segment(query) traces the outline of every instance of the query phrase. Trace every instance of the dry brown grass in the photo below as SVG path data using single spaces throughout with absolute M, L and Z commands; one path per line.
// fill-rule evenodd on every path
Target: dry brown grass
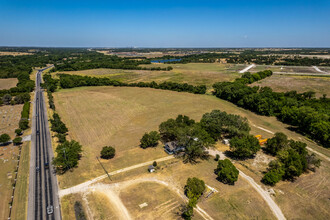
M 6 133 L 10 135 L 13 138 L 15 134 L 15 129 L 19 128 L 18 127 L 18 124 L 21 117 L 21 113 L 23 105 L 5 105 L 0 107 L 0 134 Z
M 263 87 L 266 86 L 271 87 L 274 91 L 279 92 L 285 92 L 295 90 L 300 93 L 308 91 L 312 91 L 316 92 L 316 96 L 321 97 L 325 93 L 329 98 L 330 94 L 330 77 L 303 76 L 285 75 L 273 75 L 270 77 L 268 77 L 260 81 L 254 83 L 250 86 L 259 86 Z
M 120 193 L 120 197 L 129 212 L 131 216 L 138 220 L 149 219 L 181 219 L 177 213 L 180 213 L 180 207 L 186 202 L 176 194 L 166 187 L 157 183 L 149 182 L 145 182 L 130 186 L 124 190 Z M 138 206 L 144 203 L 148 206 L 141 208 Z
M 17 186 L 16 184 L 15 194 L 12 211 L 12 219 L 21 220 L 25 220 L 27 216 L 28 191 L 29 166 L 30 154 L 30 142 L 25 142 L 22 148 L 20 166 L 18 171 Z
M 9 88 L 15 87 L 18 82 L 19 81 L 15 78 L 10 78 L 6 79 L 0 79 L 0 90 L 5 89 L 11 89 Z
M 17 146 L 13 146 L 13 144 L 9 144 L 11 145 L 4 146 L 0 146 L 0 165 L 1 163 L 0 175 L 0 219 L 7 219 L 9 214 L 9 202 L 11 201 L 12 189 L 12 184 L 14 183 L 15 173 L 15 169 L 17 165 L 17 158 L 19 151 Z

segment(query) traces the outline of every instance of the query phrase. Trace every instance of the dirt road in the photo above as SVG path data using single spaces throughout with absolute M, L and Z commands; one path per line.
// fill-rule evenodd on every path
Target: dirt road
M 327 159 L 325 160 L 330 161 L 330 158 L 327 156 L 309 147 L 306 147 L 308 150 L 318 155 L 324 159 Z M 253 124 L 251 125 L 257 128 L 267 132 L 271 134 L 275 134 L 275 133 L 269 130 L 259 126 Z
M 270 196 L 265 190 L 250 177 L 248 176 L 240 170 L 238 168 L 239 172 L 239 175 L 247 181 L 257 192 L 264 200 L 267 204 L 277 219 L 281 220 L 285 220 L 286 219 L 284 215 L 281 210 Z M 225 159 L 226 157 L 222 152 L 214 149 L 209 149 L 209 154 L 213 156 L 217 156 L 215 155 L 218 154 L 220 155 L 220 159 Z

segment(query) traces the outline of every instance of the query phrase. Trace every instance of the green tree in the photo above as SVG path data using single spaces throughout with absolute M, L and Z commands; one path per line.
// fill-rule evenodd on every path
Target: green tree
M 202 180 L 195 177 L 191 178 L 188 178 L 185 187 L 185 193 L 186 195 L 189 199 L 195 197 L 198 199 L 204 192 L 206 188 L 205 182 Z
M 9 94 L 5 94 L 2 98 L 3 103 L 7 105 L 10 104 L 11 100 L 12 100 L 12 96 Z
M 17 129 L 15 129 L 16 136 L 17 135 L 19 135 L 17 136 L 22 135 L 23 130 L 19 128 Z
M 80 156 L 81 151 L 82 153 L 82 146 L 76 141 L 72 140 L 71 142 L 67 141 L 62 144 L 58 145 L 55 150 L 57 154 L 53 162 L 57 169 L 62 171 L 63 173 L 70 169 L 71 169 L 77 166 Z
M 223 160 L 219 160 L 218 163 L 217 168 L 215 171 L 218 177 L 218 180 L 226 184 L 230 184 L 233 185 L 238 179 L 239 172 L 229 159 L 225 159 Z
M 220 155 L 218 154 L 216 154 L 215 161 L 219 161 L 220 157 Z
M 204 128 L 214 140 L 218 140 L 221 136 L 229 136 L 227 137 L 240 136 L 246 135 L 249 133 L 250 129 L 246 118 L 243 118 L 238 115 L 228 114 L 219 110 L 214 110 L 210 113 L 208 113 L 204 114 L 202 118 L 200 123 L 201 123 L 202 128 Z
M 102 148 L 101 153 L 101 158 L 106 159 L 112 159 L 115 155 L 115 148 L 114 148 L 110 146 L 106 146 Z
M 154 168 L 155 167 L 157 167 L 157 162 L 155 160 L 153 163 Z
M 19 128 L 23 130 L 27 130 L 25 129 L 29 128 L 29 123 L 28 119 L 24 118 L 22 118 L 19 122 Z
M 22 143 L 22 138 L 21 137 L 17 137 L 13 139 L 13 143 L 14 145 L 18 145 Z
M 257 151 L 261 149 L 258 139 L 252 135 L 248 135 L 241 138 L 237 137 L 232 138 L 230 141 L 230 148 L 234 157 L 244 159 L 244 158 L 248 158 L 254 156 L 257 152 Z
M 265 150 L 269 153 L 273 155 L 275 155 L 281 150 L 287 147 L 288 143 L 288 141 L 287 137 L 284 133 L 278 132 L 277 132 L 273 138 L 268 139 L 265 148 Z
M 158 132 L 156 131 L 152 131 L 149 133 L 145 133 L 141 139 L 140 142 L 140 146 L 145 149 L 146 148 L 151 147 L 155 147 L 157 146 L 160 139 L 160 136 Z
M 5 133 L 5 134 L 0 135 L 0 143 L 5 143 L 9 142 L 11 138 L 10 137 L 9 135 Z
M 201 180 L 195 177 L 191 178 L 188 178 L 185 187 L 185 193 L 189 200 L 187 204 L 184 208 L 183 210 L 182 217 L 185 219 L 191 219 L 193 215 L 193 211 L 194 207 L 196 207 L 198 200 L 202 194 L 203 194 L 206 188 L 206 186 L 203 180 Z

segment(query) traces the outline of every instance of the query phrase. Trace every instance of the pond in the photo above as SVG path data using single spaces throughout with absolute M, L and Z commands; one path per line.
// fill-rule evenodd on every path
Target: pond
M 161 60 L 152 60 L 151 63 L 159 63 L 174 62 L 178 62 L 182 60 L 183 59 L 165 59 Z

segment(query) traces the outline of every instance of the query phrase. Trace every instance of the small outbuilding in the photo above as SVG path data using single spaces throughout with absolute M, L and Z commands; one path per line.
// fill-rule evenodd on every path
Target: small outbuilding
M 152 165 L 151 164 L 148 168 L 148 170 L 150 173 L 155 172 L 155 167 Z
M 223 139 L 222 143 L 223 141 L 223 145 L 224 144 L 229 146 L 230 145 L 229 140 L 230 139 Z

